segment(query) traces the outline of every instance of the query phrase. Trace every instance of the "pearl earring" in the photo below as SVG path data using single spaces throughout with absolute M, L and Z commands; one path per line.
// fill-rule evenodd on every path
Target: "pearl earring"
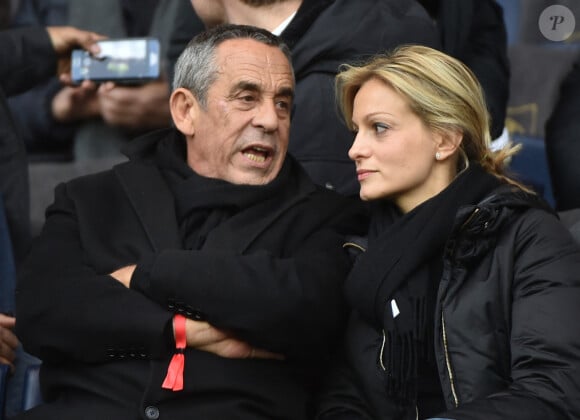
M 440 160 L 441 158 L 441 154 L 440 152 L 436 152 L 435 157 L 436 160 Z

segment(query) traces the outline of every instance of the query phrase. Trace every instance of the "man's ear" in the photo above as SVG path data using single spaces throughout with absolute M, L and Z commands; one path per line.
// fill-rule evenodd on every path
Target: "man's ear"
M 185 135 L 188 136 L 193 136 L 195 133 L 195 123 L 198 111 L 198 104 L 196 99 L 190 91 L 184 88 L 178 88 L 172 92 L 169 102 L 172 118 L 177 129 Z
M 463 137 L 463 133 L 458 130 L 450 130 L 448 131 L 442 132 L 437 135 L 437 142 L 436 151 L 438 154 L 440 160 L 444 159 L 452 155 L 460 148 Z

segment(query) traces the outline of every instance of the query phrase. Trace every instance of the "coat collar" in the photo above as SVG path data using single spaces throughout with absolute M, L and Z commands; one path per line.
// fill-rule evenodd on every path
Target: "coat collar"
M 181 242 L 175 214 L 174 198 L 157 167 L 139 161 L 132 161 L 115 166 L 114 171 L 127 195 L 136 214 L 155 252 L 168 248 L 181 248 Z
M 157 167 L 151 164 L 140 161 L 131 161 L 115 166 L 113 170 L 124 190 L 155 252 L 165 249 L 179 249 L 183 248 L 178 226 L 173 195 Z M 294 161 L 292 162 L 294 174 L 297 178 L 297 189 L 293 191 L 288 191 L 282 203 L 276 200 L 268 200 L 256 206 L 250 211 L 244 211 L 235 216 L 212 231 L 204 245 L 204 249 L 222 250 L 226 248 L 241 253 L 247 249 L 266 231 L 285 215 L 288 210 L 307 198 L 316 188 Z

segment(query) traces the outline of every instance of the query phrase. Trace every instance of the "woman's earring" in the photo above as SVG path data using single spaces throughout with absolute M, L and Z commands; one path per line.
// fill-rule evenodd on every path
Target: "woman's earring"
M 436 152 L 435 157 L 436 160 L 440 160 L 441 158 L 441 154 L 440 152 Z

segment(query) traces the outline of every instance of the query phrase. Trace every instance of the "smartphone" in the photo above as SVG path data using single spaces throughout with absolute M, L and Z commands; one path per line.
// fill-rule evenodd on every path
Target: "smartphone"
M 73 50 L 71 56 L 71 76 L 73 83 L 79 84 L 84 80 L 90 80 L 98 83 L 112 81 L 118 84 L 140 84 L 160 77 L 160 46 L 157 38 L 123 38 L 121 39 L 107 39 L 98 42 L 101 50 L 99 55 L 95 56 L 84 50 Z

